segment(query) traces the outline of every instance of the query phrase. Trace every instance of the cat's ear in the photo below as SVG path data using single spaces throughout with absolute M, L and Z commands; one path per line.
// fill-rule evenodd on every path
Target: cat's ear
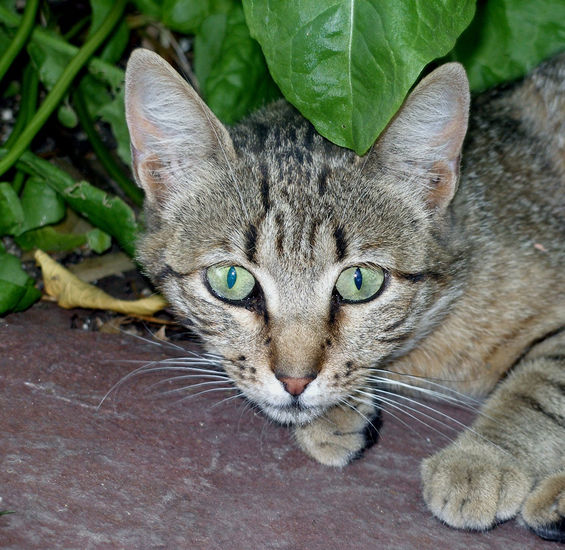
M 468 81 L 463 67 L 457 63 L 448 63 L 438 68 L 423 79 L 414 89 L 376 144 L 376 150 L 387 166 L 391 167 L 411 185 L 418 185 L 420 189 L 414 191 L 421 193 L 428 206 L 437 209 L 444 209 L 454 196 L 458 181 L 461 150 L 467 127 L 470 98 Z
M 206 181 L 207 175 L 221 164 L 228 162 L 234 155 L 233 145 L 227 130 L 200 98 L 193 88 L 162 58 L 149 50 L 137 49 L 132 54 L 127 64 L 125 94 L 126 116 L 131 142 L 133 170 L 137 182 L 145 190 L 147 198 L 159 202 L 183 185 L 191 182 Z

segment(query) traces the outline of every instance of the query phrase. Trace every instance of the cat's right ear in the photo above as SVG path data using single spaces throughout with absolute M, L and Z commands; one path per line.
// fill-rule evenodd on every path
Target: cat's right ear
M 447 63 L 426 76 L 414 89 L 375 145 L 375 151 L 380 159 L 400 176 L 403 185 L 409 186 L 409 192 L 420 196 L 428 208 L 441 211 L 449 204 L 456 191 L 459 177 L 459 168 L 462 146 L 467 129 L 470 98 L 468 79 L 463 68 L 459 63 Z
M 147 200 L 161 202 L 181 187 L 206 180 L 215 167 L 230 161 L 235 155 L 232 142 L 227 130 L 188 83 L 160 56 L 146 49 L 135 49 L 127 64 L 125 95 L 126 118 L 130 134 L 133 170 L 137 183 L 145 190 Z

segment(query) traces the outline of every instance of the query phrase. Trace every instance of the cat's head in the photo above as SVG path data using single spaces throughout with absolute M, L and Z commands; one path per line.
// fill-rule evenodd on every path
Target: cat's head
M 457 292 L 451 281 L 455 255 L 446 233 L 450 223 L 450 204 L 457 186 L 461 146 L 466 131 L 469 97 L 467 79 L 461 66 L 449 63 L 432 73 L 418 85 L 368 155 L 362 158 L 323 139 L 294 109 L 284 102 L 275 103 L 228 131 L 186 82 L 164 60 L 149 51 L 135 50 L 129 62 L 126 77 L 126 106 L 136 181 L 145 189 L 147 229 L 137 248 L 140 262 L 171 303 L 179 317 L 200 334 L 208 348 L 224 357 L 224 368 L 244 393 L 276 421 L 305 423 L 332 406 L 361 400 L 374 368 L 409 350 L 428 332 Z

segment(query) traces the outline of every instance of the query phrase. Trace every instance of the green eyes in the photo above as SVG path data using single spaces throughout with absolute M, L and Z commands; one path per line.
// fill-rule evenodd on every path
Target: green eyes
M 219 297 L 229 301 L 240 301 L 248 297 L 255 287 L 255 279 L 251 273 L 242 267 L 236 266 L 212 266 L 207 269 L 206 276 L 208 282 L 213 292 Z
M 385 278 L 383 270 L 379 268 L 350 267 L 344 270 L 337 279 L 335 287 L 342 299 L 347 302 L 360 302 L 367 301 L 375 296 L 381 288 Z
M 218 298 L 231 302 L 241 302 L 251 295 L 256 285 L 256 280 L 249 271 L 240 266 L 227 266 L 211 266 L 206 271 L 206 279 L 211 290 Z M 344 302 L 355 303 L 367 301 L 375 297 L 382 287 L 385 279 L 385 275 L 382 269 L 377 267 L 371 268 L 353 266 L 342 271 L 335 284 L 335 289 Z

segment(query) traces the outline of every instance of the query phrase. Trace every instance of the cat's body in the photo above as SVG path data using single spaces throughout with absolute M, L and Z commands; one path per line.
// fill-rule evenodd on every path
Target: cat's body
M 424 496 L 432 511 L 454 527 L 485 528 L 520 513 L 528 525 L 546 537 L 562 538 L 565 513 L 565 259 L 565 55 L 541 67 L 526 82 L 485 94 L 474 103 L 459 179 L 460 151 L 467 127 L 468 87 L 461 67 L 451 64 L 438 69 L 420 84 L 368 155 L 361 158 L 326 141 L 284 101 L 273 104 L 228 132 L 182 80 L 153 53 L 137 51 L 128 67 L 127 109 L 137 181 L 146 189 L 148 229 L 139 247 L 140 260 L 182 319 L 188 321 L 210 349 L 224 356 L 223 367 L 245 394 L 275 420 L 295 425 L 296 440 L 305 451 L 324 464 L 345 465 L 367 445 L 367 426 L 377 413 L 375 400 L 392 390 L 437 383 L 482 397 L 495 388 L 472 430 L 423 464 Z M 249 285 L 239 297 L 236 282 Z

